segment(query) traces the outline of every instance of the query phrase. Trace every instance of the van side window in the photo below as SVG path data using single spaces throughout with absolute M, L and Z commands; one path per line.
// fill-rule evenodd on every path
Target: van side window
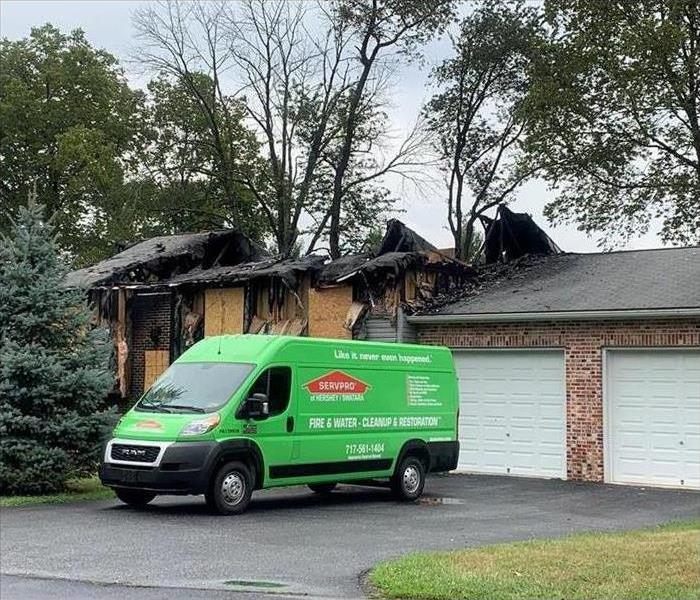
M 261 374 L 253 385 L 249 393 L 250 396 L 256 393 L 262 393 L 267 395 L 269 403 L 269 415 L 272 416 L 283 413 L 289 404 L 291 385 L 291 368 L 287 367 L 272 367 Z

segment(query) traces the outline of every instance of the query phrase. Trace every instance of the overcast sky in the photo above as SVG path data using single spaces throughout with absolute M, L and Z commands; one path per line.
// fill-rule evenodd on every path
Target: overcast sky
M 130 1 L 61 1 L 1 0 L 0 5 L 0 32 L 2 36 L 11 39 L 26 37 L 32 27 L 49 22 L 65 31 L 76 28 L 82 28 L 93 45 L 107 50 L 125 61 L 124 68 L 132 85 L 141 86 L 146 79 L 136 66 L 125 63 L 136 47 L 131 19 L 132 11 L 144 2 Z M 406 67 L 397 77 L 392 97 L 393 105 L 391 116 L 398 136 L 415 121 L 421 105 L 429 96 L 427 85 L 427 73 L 431 65 L 439 62 L 448 50 L 448 45 L 437 39 L 426 48 L 426 66 L 413 65 Z M 446 209 L 441 200 L 425 190 L 421 193 L 411 187 L 405 186 L 396 178 L 386 183 L 400 200 L 397 207 L 406 211 L 398 217 L 441 248 L 451 246 L 451 236 L 446 227 Z M 596 240 L 578 231 L 572 225 L 550 226 L 542 215 L 542 208 L 553 195 L 544 182 L 534 181 L 523 187 L 511 207 L 517 211 L 530 213 L 539 225 L 566 251 L 597 251 Z M 630 241 L 626 248 L 635 249 L 662 246 L 661 242 L 653 232 Z

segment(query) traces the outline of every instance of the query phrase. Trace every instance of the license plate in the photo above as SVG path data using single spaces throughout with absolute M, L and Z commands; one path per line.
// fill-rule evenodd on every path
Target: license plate
M 138 471 L 124 471 L 122 479 L 126 482 L 134 483 L 141 481 L 141 473 Z

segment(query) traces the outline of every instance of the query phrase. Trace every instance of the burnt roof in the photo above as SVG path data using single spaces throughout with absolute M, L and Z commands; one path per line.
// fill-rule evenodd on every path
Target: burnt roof
M 415 265 L 427 263 L 427 258 L 425 254 L 417 252 L 389 252 L 375 257 L 365 254 L 342 257 L 323 266 L 317 276 L 316 282 L 321 285 L 330 285 L 348 280 L 362 274 L 366 276 L 385 276 L 389 274 L 398 274 Z
M 399 220 L 395 219 L 391 219 L 387 221 L 387 228 L 379 248 L 375 254 L 377 256 L 392 252 L 436 252 L 437 248 Z
M 296 277 L 300 272 L 313 271 L 316 285 L 333 285 L 361 275 L 366 279 L 396 276 L 411 267 L 428 263 L 458 270 L 468 269 L 465 264 L 444 257 L 440 258 L 436 248 L 400 221 L 392 219 L 387 222 L 387 230 L 377 253 L 364 253 L 345 256 L 332 261 L 317 255 L 294 258 L 271 257 L 245 236 L 232 230 L 155 237 L 137 244 L 93 266 L 70 273 L 65 280 L 68 286 L 93 288 L 127 284 L 139 287 L 192 285 L 205 283 L 222 284 L 235 284 L 262 277 L 279 277 L 296 286 Z
M 700 247 L 693 247 L 583 254 L 569 253 L 540 257 L 525 257 L 510 264 L 482 267 L 477 279 L 441 306 L 426 307 L 417 314 L 459 315 L 564 312 L 646 310 L 686 308 L 700 308 Z
M 453 268 L 457 271 L 469 270 L 468 266 L 443 254 L 438 249 L 399 220 L 391 218 L 387 223 L 387 229 L 378 250 L 374 253 L 365 253 L 341 257 L 324 265 L 317 275 L 316 282 L 321 285 L 330 285 L 351 279 L 356 276 L 374 277 L 395 276 L 412 267 L 430 263 L 429 254 L 435 258 L 433 264 Z
M 122 283 L 147 283 L 171 277 L 175 274 L 185 272 L 197 267 L 208 268 L 215 264 L 259 260 L 269 255 L 243 234 L 234 230 L 220 230 L 198 233 L 189 233 L 155 237 L 136 244 L 113 256 L 94 265 L 69 273 L 65 280 L 66 286 L 91 288 Z
M 259 278 L 276 277 L 283 279 L 291 287 L 297 287 L 297 275 L 304 272 L 320 268 L 326 259 L 322 256 L 311 255 L 300 258 L 283 259 L 279 257 L 268 258 L 260 261 L 243 263 L 236 265 L 215 267 L 207 269 L 198 268 L 170 279 L 166 283 L 174 286 L 188 284 L 206 283 L 235 284 Z
M 561 250 L 553 241 L 535 222 L 529 214 L 512 212 L 506 205 L 498 205 L 495 221 L 483 215 L 480 218 L 485 228 L 485 233 L 483 249 L 484 262 L 488 264 L 500 261 L 511 261 L 526 255 L 548 255 L 561 253 Z

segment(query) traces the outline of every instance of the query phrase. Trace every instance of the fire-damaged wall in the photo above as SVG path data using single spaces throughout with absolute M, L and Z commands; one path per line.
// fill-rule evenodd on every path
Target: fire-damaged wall
M 368 318 L 380 318 L 392 332 L 391 340 L 408 340 L 402 329 L 402 311 L 425 298 L 459 285 L 472 274 L 469 266 L 443 255 L 424 239 L 398 221 L 391 220 L 379 250 L 348 255 L 332 260 L 319 254 L 296 257 L 270 256 L 241 234 L 231 230 L 162 236 L 141 242 L 98 264 L 69 274 L 65 285 L 85 289 L 101 323 L 110 329 L 115 348 L 116 393 L 121 397 L 137 397 L 172 362 L 202 337 L 220 334 L 257 333 L 367 339 L 365 323 Z
M 245 332 L 254 334 L 263 333 L 283 335 L 302 335 L 306 332 L 309 316 L 308 308 L 309 278 L 303 274 L 299 274 L 295 277 L 292 286 L 284 277 L 265 277 L 252 280 L 246 288 L 246 305 Z
M 136 295 L 131 299 L 130 306 L 132 332 L 130 349 L 131 367 L 131 375 L 130 396 L 134 398 L 139 397 L 143 392 L 146 379 L 146 351 L 152 350 L 169 352 L 170 346 L 171 324 L 171 293 L 153 293 Z M 149 370 L 149 378 L 160 375 L 156 370 L 160 367 L 163 371 L 167 364 L 163 365 L 162 355 L 154 355 Z M 158 365 L 153 364 L 158 361 Z

